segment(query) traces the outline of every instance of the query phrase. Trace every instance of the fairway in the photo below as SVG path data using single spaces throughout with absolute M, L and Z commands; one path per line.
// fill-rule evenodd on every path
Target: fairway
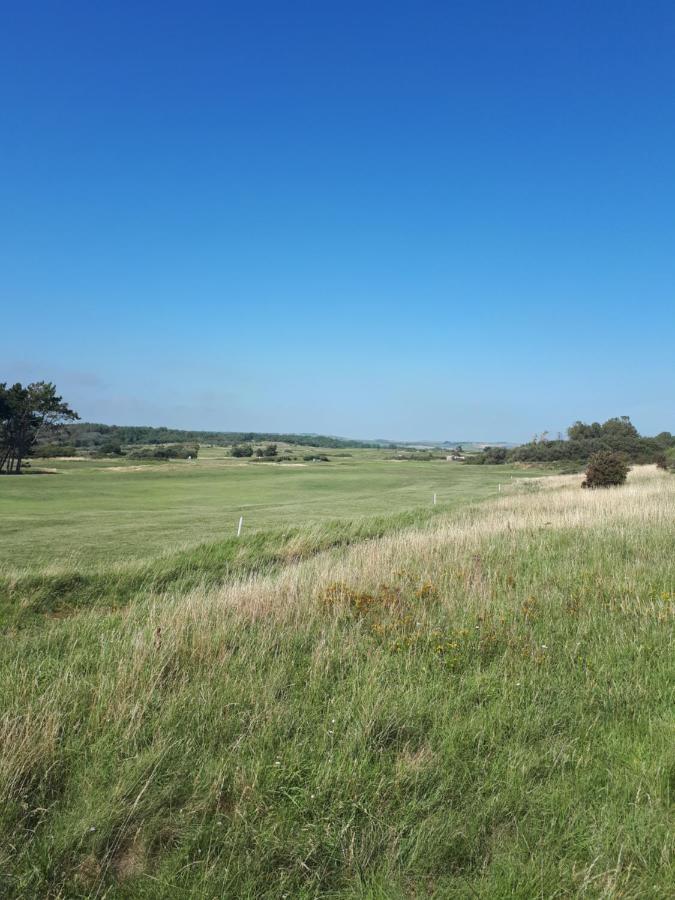
M 333 456 L 328 463 L 256 463 L 224 457 L 223 451 L 207 449 L 198 460 L 139 464 L 125 460 L 52 460 L 33 463 L 53 472 L 0 481 L 0 565 L 6 574 L 30 567 L 32 571 L 55 564 L 77 567 L 153 557 L 165 551 L 234 536 L 240 515 L 244 517 L 244 533 L 289 526 L 303 526 L 334 519 L 357 519 L 432 506 L 435 492 L 439 511 L 497 494 L 499 484 L 537 472 L 505 467 L 466 466 L 446 461 L 396 461 L 374 451 L 353 451 L 351 456 Z

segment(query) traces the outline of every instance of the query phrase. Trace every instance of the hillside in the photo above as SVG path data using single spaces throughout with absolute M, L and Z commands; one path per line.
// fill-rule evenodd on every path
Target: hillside
M 579 476 L 563 476 L 513 484 L 498 497 L 381 537 L 296 560 L 290 547 L 284 564 L 268 575 L 242 574 L 220 587 L 147 594 L 130 605 L 51 618 L 14 632 L 1 659 L 0 891 L 4 897 L 400 897 L 669 896 L 673 882 L 673 840 L 668 809 L 673 766 L 675 478 L 652 467 L 634 468 L 625 488 L 581 492 Z
M 111 441 L 128 445 L 197 442 L 227 446 L 243 442 L 255 442 L 276 441 L 303 446 L 339 448 L 356 447 L 373 447 L 379 445 L 371 442 L 314 434 L 305 434 L 262 432 L 233 432 L 198 430 L 187 430 L 162 427 L 106 425 L 98 423 L 78 422 L 67 426 L 64 430 L 60 440 L 76 447 L 97 447 Z

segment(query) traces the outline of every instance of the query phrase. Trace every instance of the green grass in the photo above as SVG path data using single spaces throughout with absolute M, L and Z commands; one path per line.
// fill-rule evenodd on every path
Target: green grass
M 673 754 L 675 478 L 647 470 L 631 473 L 627 487 L 604 492 L 580 491 L 578 478 L 557 479 L 539 489 L 512 488 L 496 500 L 443 513 L 408 527 L 383 522 L 382 537 L 349 544 L 335 540 L 330 549 L 297 559 L 291 543 L 268 567 L 215 587 L 171 583 L 167 591 L 138 593 L 123 609 L 86 608 L 64 619 L 42 619 L 4 639 L 0 659 L 0 894 L 9 898 L 236 898 L 579 897 L 663 898 L 673 895 Z
M 67 566 L 51 571 L 0 576 L 0 630 L 39 624 L 44 616 L 63 617 L 88 607 L 111 608 L 125 606 L 146 595 L 169 591 L 184 593 L 196 587 L 210 587 L 253 574 L 269 574 L 292 561 L 306 559 L 319 552 L 382 536 L 407 526 L 420 525 L 442 514 L 441 507 L 431 507 L 387 516 L 369 517 L 358 520 L 336 520 L 319 523 L 311 527 L 263 530 L 185 549 L 178 549 L 153 557 L 124 564 L 79 567 L 70 559 Z
M 55 563 L 73 570 L 120 561 L 147 560 L 169 550 L 219 541 L 235 534 L 239 517 L 244 515 L 244 533 L 310 526 L 338 519 L 350 520 L 389 515 L 431 505 L 433 492 L 444 509 L 496 493 L 498 483 L 509 481 L 512 475 L 535 474 L 502 467 L 482 469 L 443 462 L 395 462 L 381 458 L 382 452 L 353 450 L 353 457 L 333 457 L 329 463 L 310 463 L 294 466 L 269 463 L 251 463 L 222 457 L 223 450 L 207 448 L 200 460 L 157 463 L 130 461 L 36 461 L 33 465 L 54 469 L 57 473 L 0 479 L 0 569 L 6 574 L 28 568 L 33 572 Z

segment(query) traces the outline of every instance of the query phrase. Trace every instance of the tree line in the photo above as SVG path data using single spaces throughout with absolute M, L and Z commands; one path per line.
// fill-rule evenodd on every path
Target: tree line
M 653 437 L 641 436 L 627 415 L 609 419 L 601 424 L 597 422 L 589 424 L 577 421 L 567 429 L 567 439 L 549 440 L 546 435 L 514 448 L 486 447 L 482 453 L 465 460 L 471 464 L 500 464 L 515 462 L 567 463 L 585 465 L 596 454 L 610 451 L 622 453 L 627 461 L 638 464 L 659 462 L 662 457 L 675 447 L 675 437 L 667 430 Z
M 110 442 L 127 446 L 138 444 L 144 445 L 178 443 L 195 443 L 228 446 L 279 442 L 293 445 L 332 448 L 338 449 L 353 447 L 380 447 L 378 443 L 311 434 L 204 431 L 174 429 L 165 427 L 107 425 L 96 423 L 78 422 L 65 429 L 62 438 L 62 443 L 84 449 L 93 449 Z
M 66 422 L 74 421 L 80 417 L 71 409 L 56 392 L 55 384 L 43 381 L 29 384 L 24 386 L 19 383 L 9 386 L 5 383 L 0 383 L 0 474 L 21 474 L 23 462 L 31 453 L 37 442 Z

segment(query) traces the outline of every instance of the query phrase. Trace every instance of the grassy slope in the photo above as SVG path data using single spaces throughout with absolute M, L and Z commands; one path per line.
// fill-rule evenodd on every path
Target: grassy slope
M 581 492 L 578 478 L 550 479 L 539 493 L 516 487 L 500 499 L 384 538 L 331 552 L 217 589 L 147 598 L 122 613 L 89 613 L 19 633 L 3 646 L 0 780 L 0 875 L 5 896 L 120 897 L 405 897 L 669 896 L 673 881 L 669 806 L 673 767 L 673 647 L 675 478 L 647 469 L 632 472 L 628 487 L 604 492 Z
M 214 586 L 238 576 L 271 571 L 290 560 L 304 559 L 322 550 L 376 537 L 405 526 L 419 525 L 453 507 L 495 494 L 498 482 L 535 473 L 504 468 L 481 471 L 443 463 L 389 463 L 375 456 L 375 451 L 354 451 L 354 458 L 336 457 L 331 464 L 296 468 L 240 463 L 208 449 L 199 465 L 183 463 L 137 465 L 128 461 L 56 462 L 62 477 L 42 476 L 1 481 L 0 504 L 3 512 L 0 560 L 6 558 L 0 574 L 0 630 L 33 623 L 45 614 L 63 616 L 79 608 L 95 606 L 119 607 L 148 592 L 172 590 L 183 593 L 198 585 Z M 233 537 L 231 525 L 240 510 L 247 515 L 242 538 Z M 239 508 L 233 505 L 239 496 L 257 497 L 257 504 Z M 214 524 L 227 518 L 227 538 Z M 32 552 L 30 565 L 16 565 Z M 372 515 L 376 509 L 391 510 L 387 515 Z M 438 505 L 430 505 L 434 489 L 438 495 Z M 274 520 L 283 527 L 261 527 Z M 204 542 L 205 535 L 219 538 Z
M 252 574 L 269 574 L 290 562 L 306 559 L 319 552 L 379 537 L 406 526 L 421 525 L 442 514 L 442 509 L 438 506 L 404 512 L 389 516 L 365 517 L 359 520 L 334 520 L 308 527 L 260 531 L 164 553 L 155 558 L 95 567 L 81 567 L 72 561 L 40 571 L 0 576 L 0 631 L 7 633 L 16 628 L 42 624 L 45 616 L 61 618 L 86 608 L 121 608 L 150 593 L 171 592 L 181 594 L 197 587 L 212 587 Z
M 335 457 L 331 462 L 291 466 L 205 457 L 197 461 L 164 463 L 46 461 L 60 474 L 1 479 L 0 484 L 0 567 L 5 573 L 28 568 L 32 572 L 56 562 L 69 571 L 122 561 L 145 559 L 186 544 L 212 543 L 234 534 L 239 515 L 245 516 L 244 532 L 306 526 L 333 520 L 389 515 L 431 504 L 433 491 L 444 508 L 493 494 L 499 481 L 508 481 L 513 470 L 500 467 L 486 471 L 445 462 L 395 462 L 374 458 L 374 451 L 354 451 L 352 457 Z

